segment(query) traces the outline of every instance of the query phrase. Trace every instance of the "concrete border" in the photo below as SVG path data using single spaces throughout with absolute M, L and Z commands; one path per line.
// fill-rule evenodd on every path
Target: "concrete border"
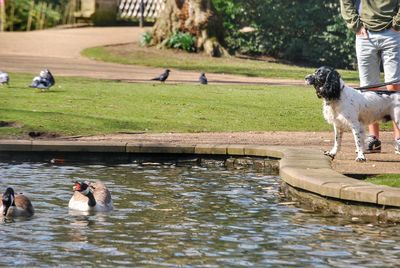
M 196 145 L 188 144 L 133 143 L 129 142 L 91 142 L 75 141 L 15 140 L 0 140 L 0 153 L 25 152 L 76 152 L 104 153 L 167 154 L 179 154 L 241 156 L 271 157 L 280 159 L 280 175 L 283 181 L 289 186 L 324 197 L 338 200 L 361 203 L 383 207 L 395 207 L 400 208 L 400 189 L 392 187 L 375 185 L 371 183 L 350 178 L 331 169 L 331 160 L 319 151 L 312 149 L 300 149 L 280 146 L 216 144 L 200 144 Z

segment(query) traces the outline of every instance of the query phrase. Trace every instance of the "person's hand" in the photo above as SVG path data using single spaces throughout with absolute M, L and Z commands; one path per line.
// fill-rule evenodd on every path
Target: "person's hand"
M 389 29 L 395 32 L 400 33 L 400 31 L 398 31 L 394 28 L 391 28 Z
M 356 34 L 357 36 L 368 37 L 368 33 L 364 26 L 362 26 L 358 32 Z

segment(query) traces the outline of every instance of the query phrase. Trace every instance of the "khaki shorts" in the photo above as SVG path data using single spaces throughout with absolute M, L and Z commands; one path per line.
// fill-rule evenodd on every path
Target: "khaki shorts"
M 356 40 L 356 49 L 358 66 L 360 78 L 360 86 L 367 86 L 380 83 L 380 66 L 382 62 L 384 73 L 384 78 L 385 82 L 389 82 L 400 79 L 400 33 L 390 29 L 379 32 L 372 32 L 368 31 L 368 36 L 361 36 L 357 35 Z

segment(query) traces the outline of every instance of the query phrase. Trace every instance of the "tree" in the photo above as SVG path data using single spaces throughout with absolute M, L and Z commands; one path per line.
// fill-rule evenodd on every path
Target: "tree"
M 178 32 L 185 33 L 189 33 L 196 38 L 195 46 L 196 50 L 204 52 L 212 56 L 218 57 L 226 53 L 223 47 L 225 43 L 224 42 L 222 21 L 218 17 L 216 10 L 211 0 L 167 0 L 164 9 L 157 20 L 152 31 L 152 45 L 164 45 L 173 34 Z

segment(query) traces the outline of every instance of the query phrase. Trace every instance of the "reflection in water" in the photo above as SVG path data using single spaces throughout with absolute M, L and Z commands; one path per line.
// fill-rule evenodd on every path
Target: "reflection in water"
M 13 222 L 2 222 L 0 230 L 0 266 L 76 266 L 170 266 L 211 267 L 242 266 L 336 266 L 340 267 L 361 266 L 388 266 L 398 263 L 400 256 L 400 228 L 394 225 L 381 226 L 352 221 L 346 218 L 329 217 L 294 207 L 280 198 L 278 178 L 250 171 L 228 170 L 221 168 L 158 166 L 120 165 L 111 167 L 98 165 L 62 166 L 24 163 L 20 164 L 0 164 L 0 179 L 2 187 L 15 186 L 31 198 L 36 213 L 32 219 L 17 219 Z M 115 210 L 108 213 L 93 213 L 69 211 L 68 202 L 72 194 L 71 182 L 74 177 L 104 180 L 109 187 L 113 197 Z

